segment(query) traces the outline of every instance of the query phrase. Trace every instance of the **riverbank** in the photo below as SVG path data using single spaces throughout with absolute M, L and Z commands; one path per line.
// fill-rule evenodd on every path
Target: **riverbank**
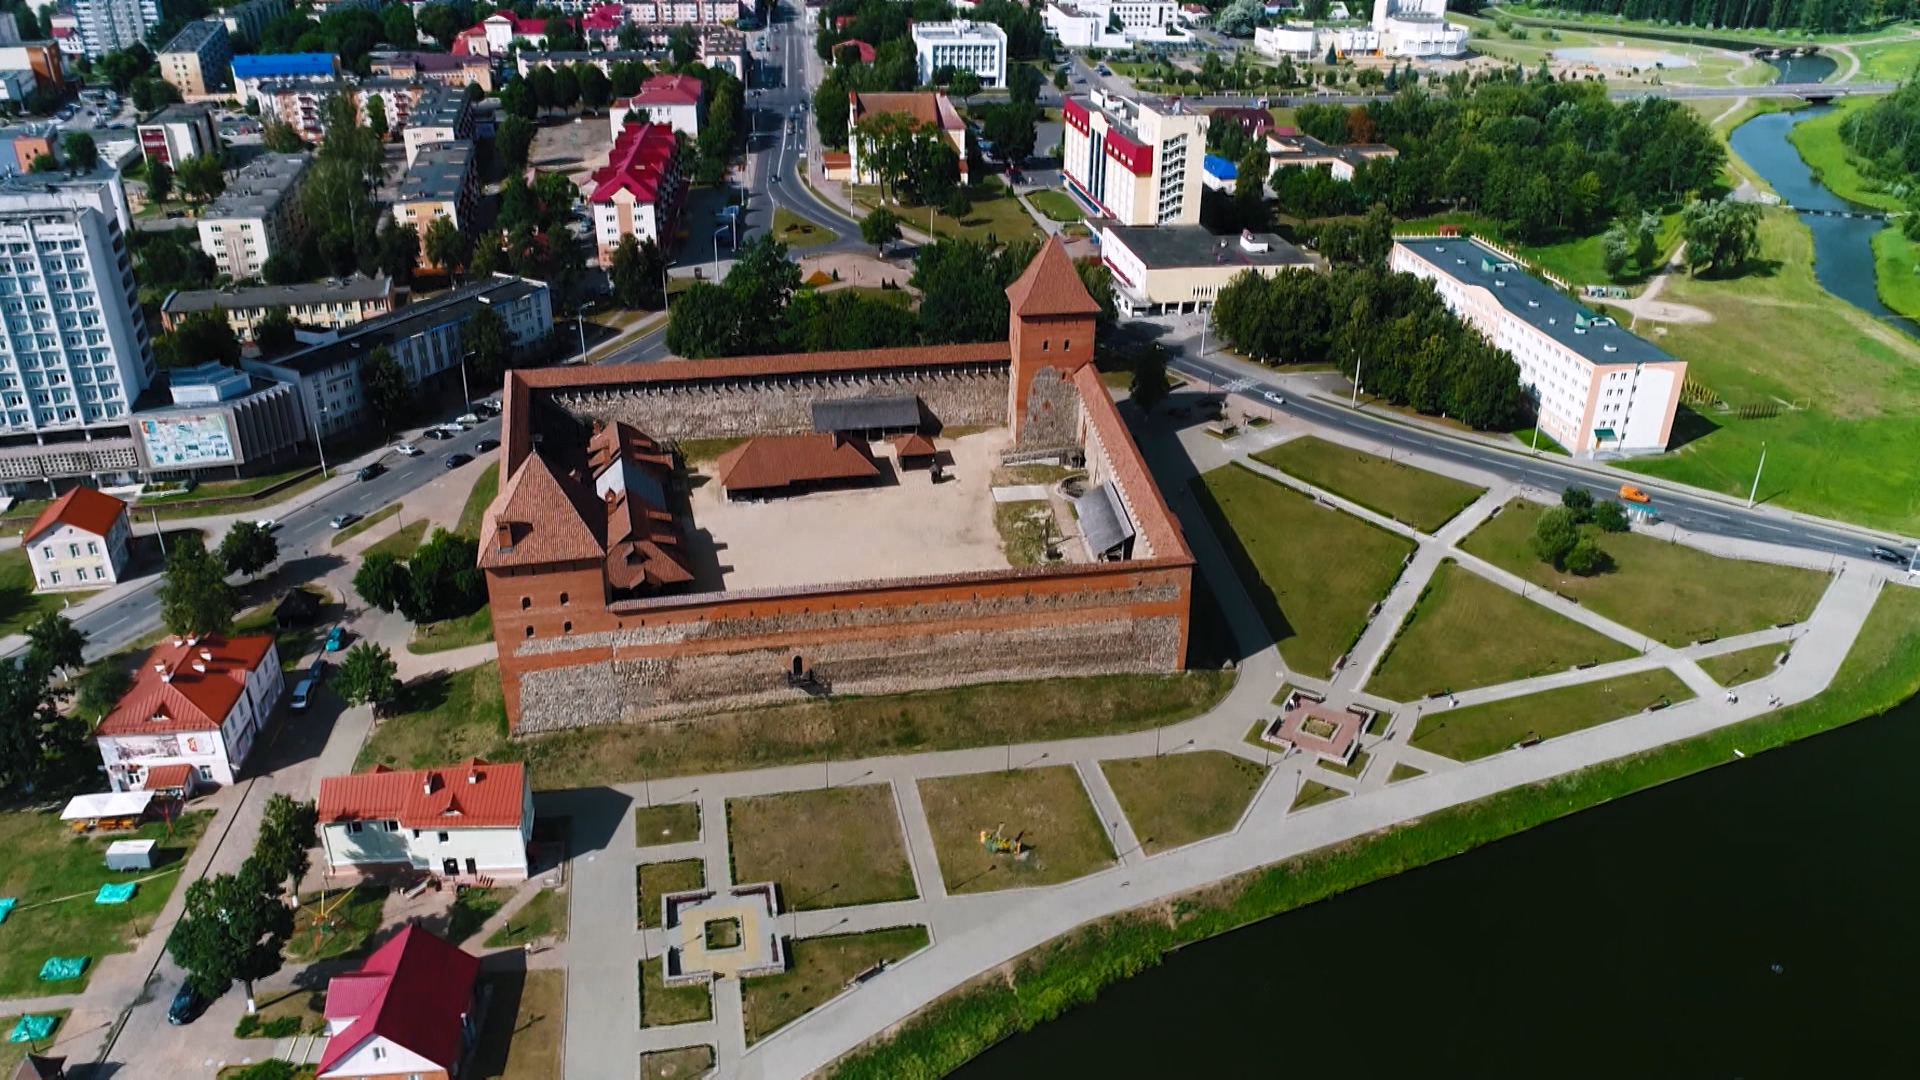
M 1818 180 L 1839 197 L 1861 205 L 1888 211 L 1905 211 L 1904 200 L 1884 189 L 1884 184 L 1865 175 L 1846 147 L 1839 131 L 1849 114 L 1869 106 L 1879 98 L 1843 98 L 1833 110 L 1800 122 L 1791 131 L 1788 138 Z M 1917 246 L 1902 233 L 1897 222 L 1875 234 L 1872 241 L 1876 291 L 1881 300 L 1890 309 L 1909 318 L 1920 317 L 1920 269 L 1916 265 Z
M 945 996 L 890 1035 L 841 1060 L 827 1074 L 839 1080 L 943 1075 L 999 1041 L 1091 1000 L 1106 986 L 1156 965 L 1172 949 L 1298 908 L 1366 883 L 1437 861 L 1592 806 L 1793 742 L 1884 711 L 1920 692 L 1920 591 L 1889 585 L 1881 594 L 1846 660 L 1826 691 L 1798 705 L 1714 732 L 1446 810 L 1360 840 L 1322 850 L 1167 901 L 1091 923 Z

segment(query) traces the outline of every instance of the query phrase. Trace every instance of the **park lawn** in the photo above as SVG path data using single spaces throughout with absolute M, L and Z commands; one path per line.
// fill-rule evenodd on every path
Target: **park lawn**
M 69 601 L 77 601 L 92 594 L 93 590 L 38 594 L 33 593 L 35 582 L 30 562 L 24 547 L 15 547 L 0 552 L 0 636 L 22 633 L 46 613 L 62 611 Z
M 1902 82 L 1913 76 L 1920 65 L 1920 39 L 1903 39 L 1856 46 L 1849 48 L 1861 62 L 1857 81 L 1883 81 Z M 1842 102 L 1853 100 L 1843 97 Z
M 1422 718 L 1409 743 L 1417 748 L 1457 760 L 1468 761 L 1498 753 L 1534 735 L 1545 740 L 1629 716 L 1658 703 L 1678 704 L 1696 696 L 1677 676 L 1663 667 L 1628 675 L 1433 713 Z
M 494 640 L 490 606 L 483 606 L 469 615 L 439 622 L 414 625 L 407 647 L 409 652 L 417 655 L 436 653 L 483 643 Z
M 1897 211 L 1905 209 L 1903 200 L 1887 191 L 1884 184 L 1863 174 L 1841 138 L 1841 127 L 1850 115 L 1872 105 L 1879 97 L 1844 97 L 1837 100 L 1829 111 L 1797 123 L 1790 129 L 1788 138 L 1819 181 L 1841 198 L 1879 209 Z
M 242 1034 L 241 1030 L 246 1021 L 244 1013 L 234 1032 L 236 1038 L 278 1038 L 262 1029 L 276 1023 L 285 1024 L 291 1022 L 298 1025 L 298 1032 L 318 1034 L 324 1033 L 326 1026 L 324 1010 L 326 992 L 302 987 L 294 987 L 283 990 L 262 993 L 258 999 L 254 1030 L 249 1034 Z
M 430 523 L 423 519 L 405 524 L 392 534 L 368 546 L 361 555 L 362 561 L 377 554 L 386 554 L 403 561 L 411 557 L 425 538 Z
M 301 895 L 293 932 L 283 950 L 287 958 L 298 961 L 309 961 L 346 956 L 360 951 L 381 927 L 383 910 L 389 891 L 385 885 L 361 884 L 348 891 L 313 892 Z
M 1356 780 L 1364 773 L 1371 759 L 1371 755 L 1366 750 L 1356 750 L 1351 761 L 1343 765 L 1321 759 L 1315 763 L 1317 767 Z
M 1191 488 L 1238 572 L 1241 584 L 1256 605 L 1289 668 L 1311 675 L 1326 673 L 1350 649 L 1366 625 L 1372 606 L 1387 594 L 1414 546 L 1409 540 L 1337 510 L 1242 467 L 1228 466 L 1201 475 Z
M 484 947 L 497 948 L 523 944 L 529 941 L 551 938 L 557 942 L 566 940 L 569 924 L 568 894 L 556 889 L 544 888 L 508 919 L 507 923 L 487 938 Z
M 1511 433 L 1511 437 L 1519 445 L 1533 451 L 1567 457 L 1571 456 L 1567 450 L 1548 435 L 1533 428 L 1524 428 Z
M 644 960 L 640 967 L 640 1027 L 653 1027 L 702 1022 L 713 1019 L 712 999 L 709 987 L 702 984 L 668 987 L 662 980 L 662 958 L 652 957 Z
M 643 863 L 636 868 L 636 899 L 639 927 L 647 929 L 658 928 L 663 925 L 663 912 L 662 897 L 668 894 L 704 888 L 706 883 L 703 860 L 696 858 L 660 863 Z
M 501 971 L 486 972 L 482 977 L 492 988 L 489 1021 L 483 1025 L 471 1065 L 471 1076 L 485 1080 L 560 1080 L 562 1052 L 564 1029 L 565 997 L 565 972 L 557 970 Z
M 1920 457 L 1910 453 L 1920 435 L 1920 343 L 1828 293 L 1813 279 L 1811 234 L 1788 210 L 1764 209 L 1760 229 L 1762 268 L 1733 279 L 1673 277 L 1664 298 L 1702 308 L 1716 317 L 1707 325 L 1669 324 L 1659 343 L 1689 365 L 1689 378 L 1708 386 L 1732 407 L 1786 402 L 1803 405 L 1767 419 L 1740 419 L 1735 412 L 1681 410 L 1668 454 L 1617 463 L 1627 469 L 1744 498 L 1752 485 L 1763 441 L 1769 449 L 1759 488 L 1760 499 L 1789 508 L 1903 532 L 1920 531 Z M 1782 343 L 1820 342 L 1820 348 L 1783 347 Z
M 1223 751 L 1208 750 L 1101 762 L 1101 768 L 1144 851 L 1151 855 L 1229 831 L 1237 824 L 1268 772 L 1260 765 Z
M 1426 533 L 1434 533 L 1485 493 L 1485 488 L 1310 436 L 1303 436 L 1252 455 L 1254 459 L 1298 479 Z
M 716 1061 L 714 1049 L 710 1044 L 666 1050 L 645 1052 L 641 1056 L 641 1080 L 694 1080 L 707 1076 L 712 1070 Z
M 500 470 L 496 461 L 488 459 L 479 474 L 464 504 L 454 532 L 470 538 L 478 538 L 483 514 L 497 495 Z
M 636 808 L 633 815 L 636 846 L 642 847 L 665 845 L 698 840 L 701 836 L 701 812 L 699 803 L 671 803 L 655 806 Z
M 26 1042 L 19 1043 L 0 1041 L 0 1076 L 12 1077 L 23 1058 L 35 1048 Z M 38 1046 L 39 1051 L 51 1051 L 64 1034 L 63 1029 L 69 1017 L 70 1010 L 63 1009 L 36 1013 L 32 1015 L 51 1016 L 57 1019 L 47 1042 Z M 18 1012 L 0 1015 L 0 1032 L 10 1033 L 23 1014 Z M 4 1040 L 4 1035 L 0 1033 L 0 1040 Z
M 1643 268 L 1634 263 L 1617 278 L 1610 277 L 1605 270 L 1602 241 L 1605 232 L 1603 228 L 1591 235 L 1540 246 L 1519 246 L 1519 253 L 1528 260 L 1576 288 L 1590 284 L 1631 285 L 1644 283 L 1658 266 Z M 1676 211 L 1662 215 L 1657 241 L 1661 263 L 1679 242 L 1680 214 Z
M 1302 810 L 1347 797 L 1350 793 L 1345 790 L 1320 783 L 1309 779 L 1302 784 L 1290 809 L 1294 811 Z
M 1894 311 L 1910 317 L 1920 316 L 1920 245 L 1910 238 L 1896 225 L 1891 225 L 1874 234 L 1871 243 L 1874 254 L 1876 287 L 1880 300 Z
M 526 747 L 509 740 L 497 665 L 492 662 L 469 669 L 432 675 L 403 688 L 399 708 L 406 710 L 379 723 L 362 745 L 354 772 L 380 765 L 401 769 L 424 768 L 477 756 L 491 760 L 523 760 Z
M 1028 201 L 1038 210 L 1050 219 L 1059 222 L 1077 222 L 1083 220 L 1084 214 L 1078 204 L 1069 196 L 1062 192 L 1050 190 L 1038 190 L 1027 194 Z
M 919 789 L 948 893 L 955 894 L 1061 883 L 1107 867 L 1117 859 L 1111 842 L 1073 767 L 1062 765 L 920 780 Z M 979 834 L 1003 828 L 1006 839 L 1020 838 L 1031 850 L 1023 857 L 987 854 Z
M 1396 763 L 1389 774 L 1388 783 L 1390 784 L 1424 775 L 1426 770 L 1404 763 Z
M 784 207 L 775 207 L 771 228 L 777 239 L 794 249 L 820 246 L 837 241 L 838 235 L 834 230 L 804 217 Z
M 1767 676 L 1776 671 L 1778 659 L 1788 652 L 1791 647 L 1786 643 L 1776 642 L 1698 659 L 1696 663 L 1708 676 L 1723 687 L 1732 687 Z
M 1599 543 L 1613 560 L 1614 569 L 1587 578 L 1557 571 L 1533 555 L 1530 539 L 1544 506 L 1517 498 L 1465 539 L 1461 549 L 1569 598 L 1598 614 L 1674 647 L 1806 620 L 1832 580 L 1822 571 L 1717 556 L 1642 533 L 1598 534 Z
M 374 526 L 398 514 L 402 508 L 397 502 L 381 508 L 351 525 L 334 532 L 329 539 L 329 547 L 337 547 L 358 536 Z
M 1029 239 L 1043 240 L 1042 232 L 1025 208 L 1012 192 L 996 180 L 990 179 L 967 190 L 973 207 L 957 224 L 953 217 L 936 207 L 907 207 L 889 204 L 902 218 L 906 227 L 925 233 L 931 220 L 933 233 L 941 237 L 986 241 L 991 238 L 1003 243 Z M 882 204 L 878 187 L 847 185 L 846 189 L 864 212 Z
M 181 868 L 214 816 L 205 812 L 186 813 L 170 824 L 153 821 L 133 831 L 75 837 L 53 811 L 15 811 L 0 814 L 0 894 L 19 901 L 0 931 L 0 997 L 36 997 L 82 992 L 104 956 L 133 949 L 177 886 Z M 110 842 L 125 839 L 156 839 L 155 871 L 130 875 L 105 869 L 104 852 Z M 90 958 L 80 978 L 52 983 L 37 979 L 42 963 L 53 956 Z M 126 904 L 96 905 L 92 897 L 101 884 L 140 881 L 134 896 Z
M 809 910 L 912 899 L 918 896 L 891 784 L 869 784 L 860 786 L 798 791 L 726 801 L 729 845 L 735 882 L 776 881 L 785 910 Z
M 788 969 L 780 974 L 741 980 L 745 1040 L 749 1046 L 841 994 L 850 980 L 880 962 L 895 963 L 928 946 L 931 937 L 924 926 L 906 926 L 863 932 L 793 940 L 788 942 Z
M 449 910 L 449 921 L 445 938 L 455 944 L 461 944 L 480 930 L 487 920 L 500 911 L 513 895 L 514 889 L 501 887 L 495 888 L 466 887 L 455 899 Z
M 215 481 L 199 485 L 191 496 L 148 503 L 136 507 L 134 516 L 151 521 L 156 514 L 161 521 L 195 518 L 216 514 L 239 513 L 254 517 L 268 517 L 273 507 L 324 483 L 338 472 L 324 476 L 316 469 L 312 475 L 292 483 L 268 496 L 240 505 L 231 505 L 210 509 L 207 505 L 208 500 L 247 494 L 286 480 L 289 474 L 232 481 Z M 234 484 L 233 488 L 215 487 Z M 296 469 L 294 475 L 306 469 Z
M 1414 701 L 1435 693 L 1488 686 L 1564 671 L 1575 666 L 1611 662 L 1636 656 L 1636 650 L 1500 586 L 1447 559 L 1440 565 L 1367 683 L 1367 692 L 1398 701 Z

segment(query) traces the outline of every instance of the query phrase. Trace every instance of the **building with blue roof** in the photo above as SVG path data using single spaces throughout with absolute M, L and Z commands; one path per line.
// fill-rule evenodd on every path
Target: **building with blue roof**
M 1238 168 L 1236 164 L 1227 158 L 1207 153 L 1203 159 L 1203 185 L 1209 189 L 1221 191 L 1232 192 L 1236 185 Z
M 1429 280 L 1452 311 L 1517 361 L 1523 385 L 1538 404 L 1538 429 L 1577 456 L 1611 456 L 1660 453 L 1666 450 L 1686 376 L 1686 363 L 1618 325 L 1613 318 L 1586 308 L 1554 285 L 1536 278 L 1516 257 L 1478 239 L 1459 236 L 1396 237 L 1390 267 Z
M 317 82 L 335 80 L 338 76 L 338 63 L 335 54 L 317 53 L 295 53 L 291 54 L 246 54 L 234 56 L 231 62 L 235 91 L 243 102 L 255 96 L 261 84 L 268 82 L 291 81 Z

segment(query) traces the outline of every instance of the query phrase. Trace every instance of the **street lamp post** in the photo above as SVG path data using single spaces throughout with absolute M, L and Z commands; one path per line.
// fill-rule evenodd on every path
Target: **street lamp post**
M 1356 365 L 1354 374 L 1352 398 L 1350 406 L 1357 409 L 1357 398 L 1360 385 L 1360 366 L 1362 358 L 1356 349 L 1355 356 Z
M 316 397 L 316 412 L 312 419 L 317 451 L 320 461 L 323 479 L 328 478 L 328 467 L 324 453 L 324 446 L 321 431 L 320 421 L 327 411 L 323 406 L 319 405 Z
M 580 352 L 580 361 L 585 363 L 586 355 L 586 347 L 584 337 L 584 313 L 595 305 L 591 301 L 585 301 L 576 310 L 577 332 L 579 336 Z
M 463 402 L 472 402 L 468 381 L 468 362 L 477 354 L 477 350 L 467 350 L 463 352 L 460 369 L 462 378 Z
M 1763 468 L 1766 454 L 1766 443 L 1763 441 L 1759 460 L 1751 489 L 1747 506 L 1750 510 L 1754 505 L 1757 498 L 1757 489 Z

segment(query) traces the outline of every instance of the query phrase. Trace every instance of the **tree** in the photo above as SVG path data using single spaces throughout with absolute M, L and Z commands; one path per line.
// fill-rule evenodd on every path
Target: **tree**
M 288 881 L 288 893 L 297 895 L 298 883 L 310 867 L 309 850 L 317 845 L 317 814 L 314 802 L 298 802 L 281 792 L 270 795 L 262 810 L 260 827 L 253 853 L 263 876 L 275 882 Z
M 52 153 L 39 153 L 34 156 L 29 164 L 29 172 L 39 174 L 58 172 L 61 168 L 57 159 Z
M 386 612 L 404 612 L 403 604 L 411 604 L 412 589 L 411 576 L 405 564 L 389 553 L 375 552 L 364 557 L 352 583 L 355 591 L 369 604 Z
M 419 265 L 421 243 L 417 226 L 412 224 L 398 225 L 390 217 L 383 217 L 378 239 L 380 271 L 399 284 L 410 285 Z
M 1171 385 L 1167 373 L 1165 350 L 1158 342 L 1152 342 L 1137 351 L 1133 360 L 1130 383 L 1130 397 L 1145 415 L 1149 413 L 1171 393 Z
M 88 667 L 75 682 L 76 693 L 73 706 L 78 714 L 96 723 L 112 710 L 132 685 L 132 678 L 125 668 L 114 662 L 99 662 Z
M 147 172 L 146 187 L 148 200 L 156 204 L 166 202 L 172 193 L 174 180 L 173 170 L 166 162 L 149 158 Z
M 77 759 L 78 752 L 84 749 L 89 731 L 84 723 L 61 715 L 60 694 L 53 689 L 47 672 L 29 658 L 0 659 L 0 790 L 31 793 Z
M 218 158 L 208 153 L 188 158 L 180 163 L 175 174 L 175 184 L 187 198 L 197 204 L 206 204 L 225 192 L 226 184 L 223 168 Z
M 533 124 L 527 119 L 517 116 L 509 116 L 498 125 L 496 132 L 496 148 L 502 161 L 510 170 L 519 171 L 526 167 L 528 156 L 535 132 Z
M 505 325 L 491 309 L 482 309 L 469 318 L 462 326 L 462 348 L 470 357 L 470 376 L 487 391 L 499 388 L 503 381 L 505 371 L 510 366 L 513 353 L 513 340 Z
M 278 355 L 296 343 L 295 324 L 284 307 L 269 308 L 266 314 L 254 327 L 254 339 L 264 356 Z
M 410 410 L 414 400 L 415 390 L 403 370 L 384 345 L 373 350 L 359 368 L 362 388 L 369 405 L 379 419 L 384 430 L 391 432 Z
M 1043 112 L 1036 104 L 1025 102 L 1015 102 L 1010 104 L 986 106 L 974 112 L 982 115 L 981 134 L 1000 158 L 1016 167 L 1033 155 L 1037 139 L 1037 125 Z
M 102 57 L 97 65 L 99 71 L 117 93 L 124 95 L 129 93 L 133 80 L 148 73 L 154 63 L 154 55 L 143 45 L 137 43 L 125 49 L 109 52 Z
M 1603 268 L 1610 279 L 1619 280 L 1631 257 L 1630 240 L 1627 230 L 1623 224 L 1615 223 L 1602 237 L 1601 243 Z
M 473 539 L 437 527 L 426 543 L 422 544 L 408 560 L 417 617 L 409 616 L 414 622 L 436 622 L 472 614 L 486 602 L 485 580 L 477 565 L 478 545 Z
M 162 621 L 169 632 L 178 635 L 229 634 L 238 604 L 238 594 L 227 581 L 225 569 L 206 548 L 199 532 L 185 532 L 173 541 L 168 553 L 159 593 L 162 605 Z
M 62 139 L 61 151 L 66 160 L 68 169 L 77 174 L 91 173 L 97 165 L 100 158 L 98 148 L 92 136 L 85 132 L 74 131 L 66 134 Z
M 49 610 L 28 627 L 28 655 L 30 662 L 44 672 L 60 672 L 81 667 L 84 663 L 83 652 L 88 636 L 63 615 Z
M 265 123 L 263 131 L 263 145 L 267 151 L 277 153 L 302 153 L 311 149 L 298 132 L 291 124 L 279 119 L 273 119 Z
M 1074 260 L 1074 267 L 1083 285 L 1100 309 L 1096 316 L 1096 331 L 1102 334 L 1112 329 L 1119 316 L 1114 291 L 1112 270 L 1100 257 L 1092 256 Z
M 155 359 L 165 368 L 188 367 L 211 361 L 231 367 L 237 366 L 241 353 L 240 341 L 222 309 L 214 309 L 192 313 L 176 324 L 173 330 L 155 339 Z
M 134 81 L 131 88 L 131 96 L 136 109 L 143 113 L 151 113 L 168 105 L 181 103 L 182 98 L 178 89 L 161 79 L 154 77 L 142 77 Z
M 384 142 L 389 132 L 389 124 L 383 95 L 373 94 L 366 101 L 367 128 Z M 399 5 L 396 10 L 405 11 L 409 10 L 403 5 Z
M 456 226 L 451 217 L 440 217 L 434 219 L 428 226 L 424 241 L 427 260 L 433 265 L 456 277 L 471 261 L 473 250 L 473 239 Z
M 1572 551 L 1580 538 L 1572 513 L 1563 507 L 1555 507 L 1545 511 L 1537 522 L 1532 539 L 1532 545 L 1537 557 L 1559 569 L 1564 568 L 1568 553 Z
M 1634 257 L 1643 271 L 1650 271 L 1654 269 L 1661 256 L 1658 244 L 1658 237 L 1661 227 L 1661 220 L 1658 215 L 1648 212 L 1642 212 L 1639 216 L 1634 232 Z
M 410 5 L 402 3 L 383 5 L 380 14 L 384 40 L 400 48 L 409 48 L 415 45 L 419 39 L 416 18 Z
M 1589 576 L 1602 572 L 1611 564 L 1611 560 L 1591 536 L 1581 536 L 1565 554 L 1562 561 L 1566 570 L 1580 576 Z
M 1702 269 L 1710 267 L 1718 276 L 1731 276 L 1741 271 L 1759 252 L 1758 226 L 1760 217 L 1758 207 L 1753 204 L 1723 200 L 1704 200 L 1694 199 L 1682 209 L 1682 236 L 1686 244 L 1686 259 L 1690 273 L 1697 275 Z
M 885 206 L 876 208 L 865 216 L 861 222 L 862 239 L 867 243 L 873 245 L 883 253 L 888 244 L 898 242 L 901 238 L 901 218 Z
M 344 658 L 334 679 L 335 688 L 347 702 L 353 705 L 371 704 L 377 714 L 397 699 L 400 686 L 396 664 L 387 648 L 369 641 L 362 641 L 351 648 Z
M 630 234 L 623 237 L 612 258 L 609 274 L 616 302 L 628 310 L 660 308 L 664 306 L 662 277 L 665 270 L 665 258 L 657 244 L 651 238 L 642 244 Z
M 732 343 L 740 316 L 732 298 L 724 286 L 697 280 L 672 305 L 667 329 L 666 342 L 668 349 L 675 355 L 696 359 L 732 355 Z
M 587 111 L 600 111 L 607 107 L 611 98 L 611 83 L 607 75 L 596 65 L 589 63 L 582 63 L 575 66 L 580 103 Z
M 1576 525 L 1585 523 L 1591 520 L 1595 501 L 1591 492 L 1584 488 L 1569 486 L 1562 491 L 1561 505 L 1568 511 Z
M 1630 524 L 1628 516 L 1621 503 L 1613 500 L 1606 500 L 1596 503 L 1592 510 L 1591 521 L 1604 532 L 1617 533 L 1629 531 Z
M 168 952 L 188 973 L 189 984 L 206 997 L 218 997 L 236 980 L 244 985 L 249 1015 L 256 1012 L 252 984 L 277 972 L 281 966 L 281 951 L 294 923 L 293 910 L 279 900 L 277 881 L 250 858 L 237 874 L 217 874 L 191 883 L 185 893 L 185 911 L 168 940 Z
M 553 100 L 555 105 L 563 110 L 569 110 L 580 101 L 580 86 L 578 78 L 573 67 L 564 65 L 555 68 L 553 79 Z
M 240 521 L 231 526 L 219 545 L 217 554 L 228 574 L 241 574 L 250 578 L 271 564 L 278 556 L 278 542 L 269 530 L 252 521 Z
M 948 86 L 949 94 L 963 98 L 963 103 L 967 103 L 971 97 L 980 93 L 982 88 L 981 81 L 977 74 L 969 69 L 962 69 L 955 72 Z

